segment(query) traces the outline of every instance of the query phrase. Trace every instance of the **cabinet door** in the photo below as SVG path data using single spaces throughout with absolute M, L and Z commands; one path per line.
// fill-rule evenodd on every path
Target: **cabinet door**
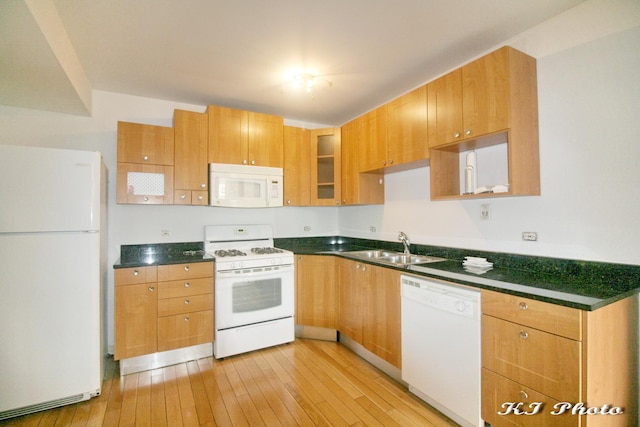
M 125 163 L 137 163 L 169 166 L 174 164 L 174 133 L 173 128 L 169 127 L 158 126 L 126 122 L 118 122 L 117 149 L 117 161 Z
M 429 146 L 434 147 L 446 144 L 463 138 L 462 131 L 463 116 L 462 107 L 462 69 L 457 69 L 431 82 L 427 86 L 427 103 Z
M 173 186 L 174 176 L 174 166 L 169 166 L 132 163 L 117 163 L 117 190 L 116 199 L 118 204 L 173 204 L 174 190 Z
M 366 276 L 367 266 L 355 261 L 343 259 L 337 259 L 338 313 L 338 329 L 340 333 L 345 335 L 359 343 L 363 343 L 363 311 L 362 291 L 363 287 L 366 282 Z
M 242 164 L 246 159 L 248 147 L 248 134 L 246 112 L 242 110 L 209 105 L 207 111 L 209 121 L 208 162 L 213 163 Z
M 310 152 L 309 130 L 290 126 L 284 126 L 283 142 L 284 148 L 284 166 L 283 170 L 284 178 L 284 202 L 286 206 L 306 206 L 310 205 Z
M 387 112 L 387 105 L 384 105 L 374 110 L 369 112 L 362 116 L 362 123 L 360 143 L 360 172 L 380 169 L 388 166 L 387 137 L 387 127 L 388 123 Z
M 115 314 L 114 318 L 115 330 L 114 360 L 118 360 L 157 352 L 157 298 L 156 285 L 152 283 L 146 283 L 130 285 L 121 285 L 115 284 Z
M 180 110 L 174 110 L 175 150 L 174 189 L 179 190 L 187 190 L 206 191 L 208 187 L 208 118 L 207 114 Z
M 341 183 L 341 135 L 340 128 L 329 128 L 327 129 L 314 129 L 310 131 L 311 187 L 311 204 L 314 206 L 333 206 L 340 205 L 341 201 L 340 195 Z
M 503 48 L 465 65 L 462 69 L 462 90 L 463 126 L 464 138 L 484 135 L 509 129 L 510 91 L 510 84 L 508 48 Z
M 399 272 L 391 269 L 374 266 L 368 266 L 369 270 L 364 290 L 364 305 L 363 346 L 394 366 L 400 368 L 401 364 L 401 315 L 400 311 L 401 303 Z
M 387 143 L 388 147 L 387 162 L 388 166 L 402 164 L 427 159 L 428 153 L 427 110 L 427 90 L 426 85 L 418 88 L 390 102 L 387 107 L 388 117 L 388 138 Z
M 283 168 L 283 118 L 266 114 L 252 112 L 248 112 L 248 151 L 246 155 L 248 163 L 252 165 Z
M 337 319 L 338 303 L 336 291 L 336 273 L 335 264 L 336 258 L 332 256 L 298 256 L 296 260 L 296 323 L 301 325 L 337 329 Z

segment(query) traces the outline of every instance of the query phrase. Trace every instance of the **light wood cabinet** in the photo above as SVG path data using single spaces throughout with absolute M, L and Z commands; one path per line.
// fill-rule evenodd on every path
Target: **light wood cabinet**
M 309 130 L 302 128 L 290 126 L 284 126 L 283 140 L 284 148 L 284 165 L 283 169 L 284 181 L 284 202 L 285 206 L 308 206 L 311 204 L 310 163 L 310 147 Z
M 114 270 L 115 292 L 115 340 L 114 359 L 119 360 L 213 341 L 214 320 L 213 315 L 214 300 L 213 291 L 213 262 L 168 265 L 118 269 Z
M 537 80 L 535 59 L 510 47 L 504 47 L 428 83 L 427 88 L 428 138 L 430 147 L 431 183 L 431 199 L 436 200 L 459 198 L 530 195 L 540 195 L 538 124 Z M 506 146 L 505 182 L 478 182 L 477 186 L 503 184 L 508 184 L 508 192 L 477 194 L 463 194 L 460 164 L 462 156 L 469 152 L 502 145 Z M 476 170 L 481 172 L 483 164 L 476 164 Z
M 388 146 L 388 127 L 387 104 L 366 113 L 361 117 L 360 139 L 359 144 L 360 151 L 359 172 L 363 172 L 382 169 L 393 163 L 393 159 L 389 159 Z
M 363 319 L 363 346 L 394 366 L 401 368 L 401 304 L 400 281 L 399 273 L 391 269 L 375 266 L 368 266 L 368 280 L 364 289 L 363 304 L 364 308 Z
M 387 108 L 388 125 L 387 132 L 387 166 L 402 165 L 418 161 L 424 161 L 429 158 L 427 119 L 427 86 L 424 85 L 388 103 Z
M 195 205 L 208 205 L 208 114 L 175 109 L 174 114 L 175 149 L 174 164 L 174 204 Z
M 361 117 L 353 120 L 342 126 L 341 130 L 342 162 L 341 189 L 342 205 L 384 204 L 384 176 L 381 171 L 361 172 L 362 167 L 361 162 L 363 155 L 367 151 L 363 145 L 364 141 L 362 133 L 362 128 L 365 120 Z
M 332 256 L 297 255 L 296 260 L 296 324 L 308 326 L 337 329 L 337 323 L 338 301 L 336 287 L 336 258 Z
M 400 367 L 401 363 L 400 299 L 400 283 L 399 274 L 394 270 L 344 259 L 337 259 L 338 295 L 338 328 L 341 333 L 361 344 L 368 350 L 396 367 Z
M 157 320 L 158 334 L 158 351 L 164 351 L 213 341 L 214 322 L 213 313 L 214 304 L 213 285 L 213 263 L 195 263 L 193 264 L 158 265 L 158 316 Z
M 157 348 L 157 335 L 156 331 L 157 313 L 157 271 L 155 266 L 148 267 L 116 269 L 114 273 L 115 290 L 114 321 L 115 338 L 114 343 L 114 360 L 120 360 L 155 352 Z
M 637 297 L 630 297 L 593 311 L 583 311 L 525 298 L 488 291 L 482 291 L 482 418 L 494 426 L 532 425 L 613 426 L 638 425 L 637 358 L 638 304 Z M 600 408 L 604 405 L 625 408 L 622 415 L 577 415 L 548 417 L 557 402 L 565 402 Z M 530 416 L 500 415 L 503 402 L 523 402 L 524 410 L 533 402 L 543 402 L 542 415 Z
M 117 147 L 117 168 L 116 201 L 120 204 L 172 204 L 174 194 L 173 190 L 174 172 L 174 139 L 173 128 L 158 126 L 125 122 L 118 122 Z
M 215 163 L 239 164 L 274 167 L 283 167 L 283 118 L 266 114 L 209 105 L 207 109 L 209 127 L 208 162 Z
M 326 129 L 313 129 L 309 131 L 310 143 L 310 160 L 311 202 L 312 206 L 335 206 L 341 204 L 341 135 L 340 128 L 328 128 Z

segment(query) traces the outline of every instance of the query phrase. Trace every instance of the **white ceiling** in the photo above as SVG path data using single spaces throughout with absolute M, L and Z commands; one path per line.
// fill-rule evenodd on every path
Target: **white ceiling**
M 94 89 L 142 96 L 199 105 L 215 104 L 280 115 L 290 119 L 329 125 L 339 125 L 481 54 L 520 33 L 578 4 L 584 0 L 271 0 L 1 0 L 0 5 L 0 104 L 78 114 L 91 114 L 90 91 Z M 307 70 L 322 76 L 313 97 L 292 87 L 286 78 L 293 70 Z

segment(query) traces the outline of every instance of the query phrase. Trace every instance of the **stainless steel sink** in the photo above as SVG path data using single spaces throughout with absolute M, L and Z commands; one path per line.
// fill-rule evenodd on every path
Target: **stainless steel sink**
M 416 264 L 430 263 L 443 261 L 447 260 L 443 258 L 424 255 L 416 255 L 412 254 L 408 255 L 400 252 L 377 250 L 365 250 L 359 251 L 345 252 L 344 255 L 355 258 L 364 259 L 385 264 L 401 266 Z

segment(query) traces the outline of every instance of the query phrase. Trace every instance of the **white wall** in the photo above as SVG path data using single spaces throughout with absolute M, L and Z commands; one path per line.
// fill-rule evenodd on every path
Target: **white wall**
M 538 58 L 539 128 L 540 132 L 541 196 L 457 201 L 429 201 L 429 167 L 386 175 L 385 206 L 343 208 L 340 212 L 340 232 L 346 235 L 396 241 L 398 229 L 404 231 L 416 243 L 546 256 L 640 264 L 640 192 L 637 188 L 640 183 L 640 26 Z M 490 203 L 491 217 L 488 221 L 480 219 L 480 204 Z M 538 242 L 523 242 L 520 234 L 525 231 L 538 232 Z M 369 231 L 371 226 L 377 227 L 375 234 Z

